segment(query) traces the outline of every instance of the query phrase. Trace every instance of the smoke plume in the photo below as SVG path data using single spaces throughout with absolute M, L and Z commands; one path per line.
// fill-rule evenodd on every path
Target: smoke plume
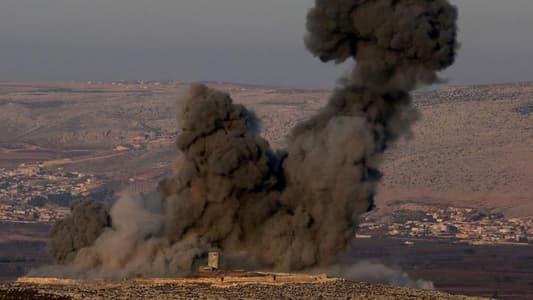
M 160 183 L 159 191 L 153 194 L 122 197 L 110 211 L 111 226 L 75 213 L 52 233 L 53 241 L 85 239 L 81 242 L 53 243 L 52 252 L 59 262 L 69 262 L 57 270 L 70 276 L 124 277 L 186 275 L 205 259 L 206 251 L 219 250 L 227 261 L 238 262 L 237 268 L 252 262 L 263 268 L 288 271 L 333 265 L 336 257 L 352 240 L 360 215 L 373 209 L 377 185 L 382 175 L 378 169 L 384 152 L 391 143 L 410 132 L 410 126 L 417 118 L 417 112 L 411 105 L 410 91 L 420 85 L 436 82 L 438 78 L 436 73 L 452 64 L 456 53 L 456 9 L 445 0 L 318 0 L 308 14 L 305 43 L 310 52 L 324 62 L 342 63 L 351 58 L 356 62 L 351 74 L 341 79 L 327 105 L 318 113 L 295 127 L 288 138 L 288 148 L 283 151 L 273 151 L 259 133 L 258 121 L 254 114 L 241 105 L 234 103 L 228 94 L 200 85 L 193 85 L 180 104 L 178 147 L 180 153 L 176 166 L 175 176 Z M 89 237 L 78 236 L 78 232 L 90 232 Z M 101 235 L 95 240 L 93 234 L 101 231 Z M 75 253 L 75 258 L 64 258 Z
M 59 263 L 67 263 L 73 260 L 78 250 L 92 245 L 99 236 L 101 235 L 105 228 L 111 226 L 109 214 L 106 207 L 101 203 L 90 201 L 74 202 L 71 206 L 71 215 L 55 223 L 51 228 L 50 235 L 49 247 L 54 256 Z

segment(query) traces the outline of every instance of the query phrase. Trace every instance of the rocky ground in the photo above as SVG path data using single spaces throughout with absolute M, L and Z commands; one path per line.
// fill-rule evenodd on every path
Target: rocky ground
M 456 296 L 436 291 L 399 288 L 338 280 L 324 283 L 295 283 L 280 285 L 258 284 L 235 284 L 223 286 L 208 284 L 141 283 L 135 282 L 109 283 L 70 285 L 38 285 L 17 283 L 0 285 L 0 300 L 15 299 L 57 300 L 76 299 L 415 299 L 482 299 L 463 296 Z

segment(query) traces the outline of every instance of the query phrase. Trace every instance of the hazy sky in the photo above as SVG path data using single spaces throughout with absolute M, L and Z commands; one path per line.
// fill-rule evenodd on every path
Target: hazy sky
M 212 80 L 291 86 L 331 86 L 347 66 L 324 65 L 307 53 L 303 44 L 306 12 L 314 4 L 311 0 L 5 0 L 0 0 L 0 80 L 112 80 L 147 79 Z M 462 48 L 456 65 L 444 74 L 452 84 L 466 84 L 523 81 L 533 80 L 533 0 L 452 0 L 460 9 L 460 37 Z

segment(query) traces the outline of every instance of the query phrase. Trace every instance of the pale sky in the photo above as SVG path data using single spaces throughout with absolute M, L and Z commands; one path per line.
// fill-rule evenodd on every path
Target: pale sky
M 62 81 L 75 80 L 208 80 L 273 85 L 310 87 L 315 86 L 333 86 L 336 79 L 350 65 L 336 66 L 322 64 L 305 50 L 303 42 L 306 11 L 314 4 L 311 0 L 33 0 L 0 0 L 0 80 Z M 460 37 L 462 48 L 455 66 L 443 74 L 453 84 L 474 84 L 525 81 L 533 81 L 533 0 L 452 0 L 460 9 Z

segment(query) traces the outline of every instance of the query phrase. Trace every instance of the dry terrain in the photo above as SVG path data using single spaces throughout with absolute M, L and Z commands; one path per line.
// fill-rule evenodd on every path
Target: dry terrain
M 500 210 L 510 216 L 529 216 L 533 215 L 533 124 L 533 83 L 522 84 L 446 88 L 432 92 L 418 93 L 415 102 L 421 109 L 421 119 L 414 128 L 414 139 L 399 144 L 388 153 L 384 168 L 385 176 L 379 199 L 383 202 L 408 199 L 439 203 L 449 203 L 459 206 Z
M 386 211 L 386 204 L 393 200 L 417 200 L 432 203 L 452 203 L 459 206 L 501 210 L 512 216 L 528 216 L 533 214 L 533 115 L 533 83 L 462 87 L 450 87 L 434 90 L 416 92 L 414 102 L 421 112 L 420 121 L 415 125 L 413 138 L 399 143 L 387 153 L 383 167 L 385 175 L 378 199 L 381 207 Z M 0 167 L 12 167 L 22 162 L 43 161 L 48 168 L 64 167 L 87 172 L 107 174 L 118 181 L 137 176 L 140 181 L 150 181 L 153 186 L 159 178 L 170 172 L 175 155 L 174 139 L 177 129 L 175 118 L 178 95 L 186 89 L 188 83 L 170 82 L 9 83 L 4 81 L 0 86 L 0 156 Z M 235 100 L 256 111 L 262 122 L 263 135 L 277 148 L 285 146 L 285 137 L 294 124 L 318 110 L 327 100 L 329 91 L 288 89 L 209 83 L 214 87 L 230 92 Z M 128 184 L 123 184 L 116 188 L 125 188 Z
M 462 296 L 455 296 L 441 292 L 390 287 L 363 283 L 357 283 L 341 280 L 328 280 L 317 282 L 310 282 L 298 280 L 291 282 L 279 283 L 264 281 L 260 279 L 250 280 L 243 282 L 221 282 L 218 278 L 214 280 L 200 279 L 190 280 L 140 280 L 116 282 L 57 282 L 51 281 L 47 283 L 31 282 L 0 285 L 0 299 L 15 299 L 22 296 L 26 299 L 148 299 L 451 299 L 481 299 Z

